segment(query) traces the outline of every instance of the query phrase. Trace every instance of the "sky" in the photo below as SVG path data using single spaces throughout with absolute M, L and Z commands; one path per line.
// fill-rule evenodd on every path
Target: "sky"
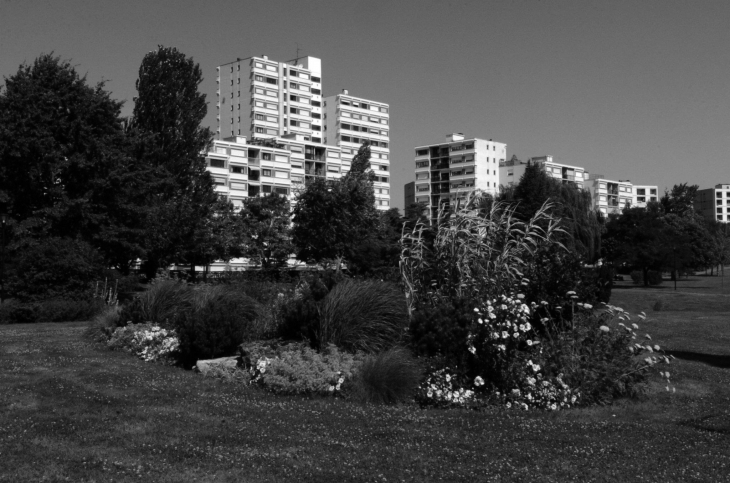
M 414 146 L 443 142 L 451 132 L 507 143 L 507 158 L 552 155 L 556 161 L 586 168 L 589 172 L 666 189 L 683 181 L 703 188 L 730 182 L 730 1 L 623 0 L 496 0 L 360 0 L 0 0 L 0 76 L 8 77 L 41 54 L 52 52 L 69 61 L 94 84 L 103 79 L 115 99 L 126 100 L 123 115 L 131 115 L 139 66 L 145 54 L 160 45 L 175 47 L 200 64 L 205 78 L 200 88 L 210 102 L 205 124 L 215 129 L 215 66 L 252 55 L 267 55 L 271 60 L 286 61 L 299 54 L 322 58 L 323 96 L 329 96 L 348 88 L 351 95 L 391 104 L 391 205 L 403 209 L 403 185 L 414 178 Z

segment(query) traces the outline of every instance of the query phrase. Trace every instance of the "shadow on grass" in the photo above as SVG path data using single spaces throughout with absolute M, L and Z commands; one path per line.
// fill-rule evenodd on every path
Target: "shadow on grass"
M 723 414 L 713 414 L 705 416 L 685 420 L 678 423 L 681 426 L 689 427 L 703 431 L 725 434 L 730 434 L 730 424 L 727 420 L 727 417 Z
M 730 368 L 730 356 L 726 356 L 707 354 L 688 351 L 677 351 L 667 350 L 666 353 L 679 359 L 699 362 L 720 368 Z

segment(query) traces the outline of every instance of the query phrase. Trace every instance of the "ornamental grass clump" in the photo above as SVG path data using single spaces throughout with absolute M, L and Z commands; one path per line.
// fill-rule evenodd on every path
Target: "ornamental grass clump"
M 193 287 L 184 282 L 170 279 L 154 281 L 148 290 L 137 295 L 132 302 L 123 307 L 120 320 L 121 324 L 133 323 L 134 324 L 152 322 L 166 326 L 172 326 L 181 313 L 190 311 L 195 298 Z
M 317 347 L 324 347 L 329 343 L 351 352 L 362 351 L 369 353 L 375 353 L 388 349 L 400 341 L 408 324 L 408 313 L 405 297 L 398 287 L 390 283 L 371 280 L 362 281 L 356 280 L 346 280 L 337 284 L 321 302 L 319 310 L 319 321 L 313 333 Z
M 411 399 L 422 377 L 423 370 L 407 348 L 399 347 L 393 347 L 378 354 L 367 356 L 358 368 L 350 392 L 353 400 L 375 404 L 396 404 Z

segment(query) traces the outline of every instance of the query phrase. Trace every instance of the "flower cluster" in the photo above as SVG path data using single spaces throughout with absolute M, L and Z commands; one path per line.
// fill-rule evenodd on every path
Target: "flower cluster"
M 529 360 L 527 364 L 527 374 L 532 371 L 533 375 L 528 375 L 525 379 L 526 384 L 521 388 L 516 388 L 504 395 L 505 405 L 509 408 L 513 407 L 527 410 L 533 408 L 552 410 L 565 409 L 569 408 L 577 402 L 581 393 L 572 389 L 562 380 L 564 375 L 560 374 L 552 380 L 543 376 L 540 365 L 536 364 Z
M 473 401 L 475 394 L 473 390 L 460 387 L 457 383 L 457 378 L 447 367 L 431 373 L 419 389 L 422 396 L 425 396 L 425 402 L 436 405 L 442 404 L 451 405 L 464 405 Z M 479 377 L 475 380 L 474 384 L 479 386 L 484 384 L 483 378 Z
M 475 307 L 476 321 L 477 325 L 467 338 L 468 351 L 478 356 L 475 343 L 490 345 L 495 349 L 504 353 L 515 347 L 524 343 L 529 346 L 539 343 L 534 336 L 533 328 L 528 320 L 531 313 L 531 308 L 522 302 L 524 295 L 518 294 L 509 296 L 503 295 L 498 298 L 486 301 L 486 305 L 481 309 Z
M 174 357 L 179 349 L 179 340 L 174 330 L 168 330 L 152 324 L 131 324 L 124 327 L 117 328 L 108 342 L 109 347 L 114 348 L 120 348 L 134 354 L 145 361 L 162 361 L 168 363 L 174 362 Z

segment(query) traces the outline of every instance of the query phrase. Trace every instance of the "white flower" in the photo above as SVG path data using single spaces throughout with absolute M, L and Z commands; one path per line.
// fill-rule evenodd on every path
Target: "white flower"
M 566 295 L 571 296 L 571 295 L 575 295 L 577 293 L 574 291 L 568 291 Z
M 445 376 L 445 380 L 448 382 L 450 382 L 451 378 L 452 377 L 448 374 Z
M 525 297 L 525 295 L 523 294 L 517 294 L 517 298 L 520 299 L 524 299 Z
M 333 392 L 335 390 L 335 386 L 331 385 L 330 385 L 328 390 L 331 392 Z
M 476 354 L 476 349 L 473 345 L 468 347 L 469 352 L 473 354 Z
M 483 320 L 482 318 L 478 318 L 478 322 L 479 324 L 483 324 Z
M 529 340 L 526 341 L 528 346 L 532 346 L 533 344 L 532 340 L 527 339 Z
M 603 325 L 599 327 L 600 330 L 607 333 L 610 331 L 609 327 Z
M 509 336 L 508 332 L 504 331 L 502 333 L 502 338 L 506 339 L 506 338 L 510 337 Z
M 480 386 L 484 385 L 484 380 L 480 377 L 482 376 L 477 376 L 474 381 L 474 383 L 476 386 Z
M 660 350 L 660 346 L 659 345 L 655 345 L 653 346 L 654 350 L 658 351 Z
M 591 309 L 594 307 L 591 304 L 585 303 L 584 306 L 585 309 Z
M 344 383 L 344 377 L 340 377 L 338 380 L 338 384 L 340 384 Z
M 506 406 L 508 409 L 511 408 L 511 404 L 512 403 L 508 402 L 507 401 Z

